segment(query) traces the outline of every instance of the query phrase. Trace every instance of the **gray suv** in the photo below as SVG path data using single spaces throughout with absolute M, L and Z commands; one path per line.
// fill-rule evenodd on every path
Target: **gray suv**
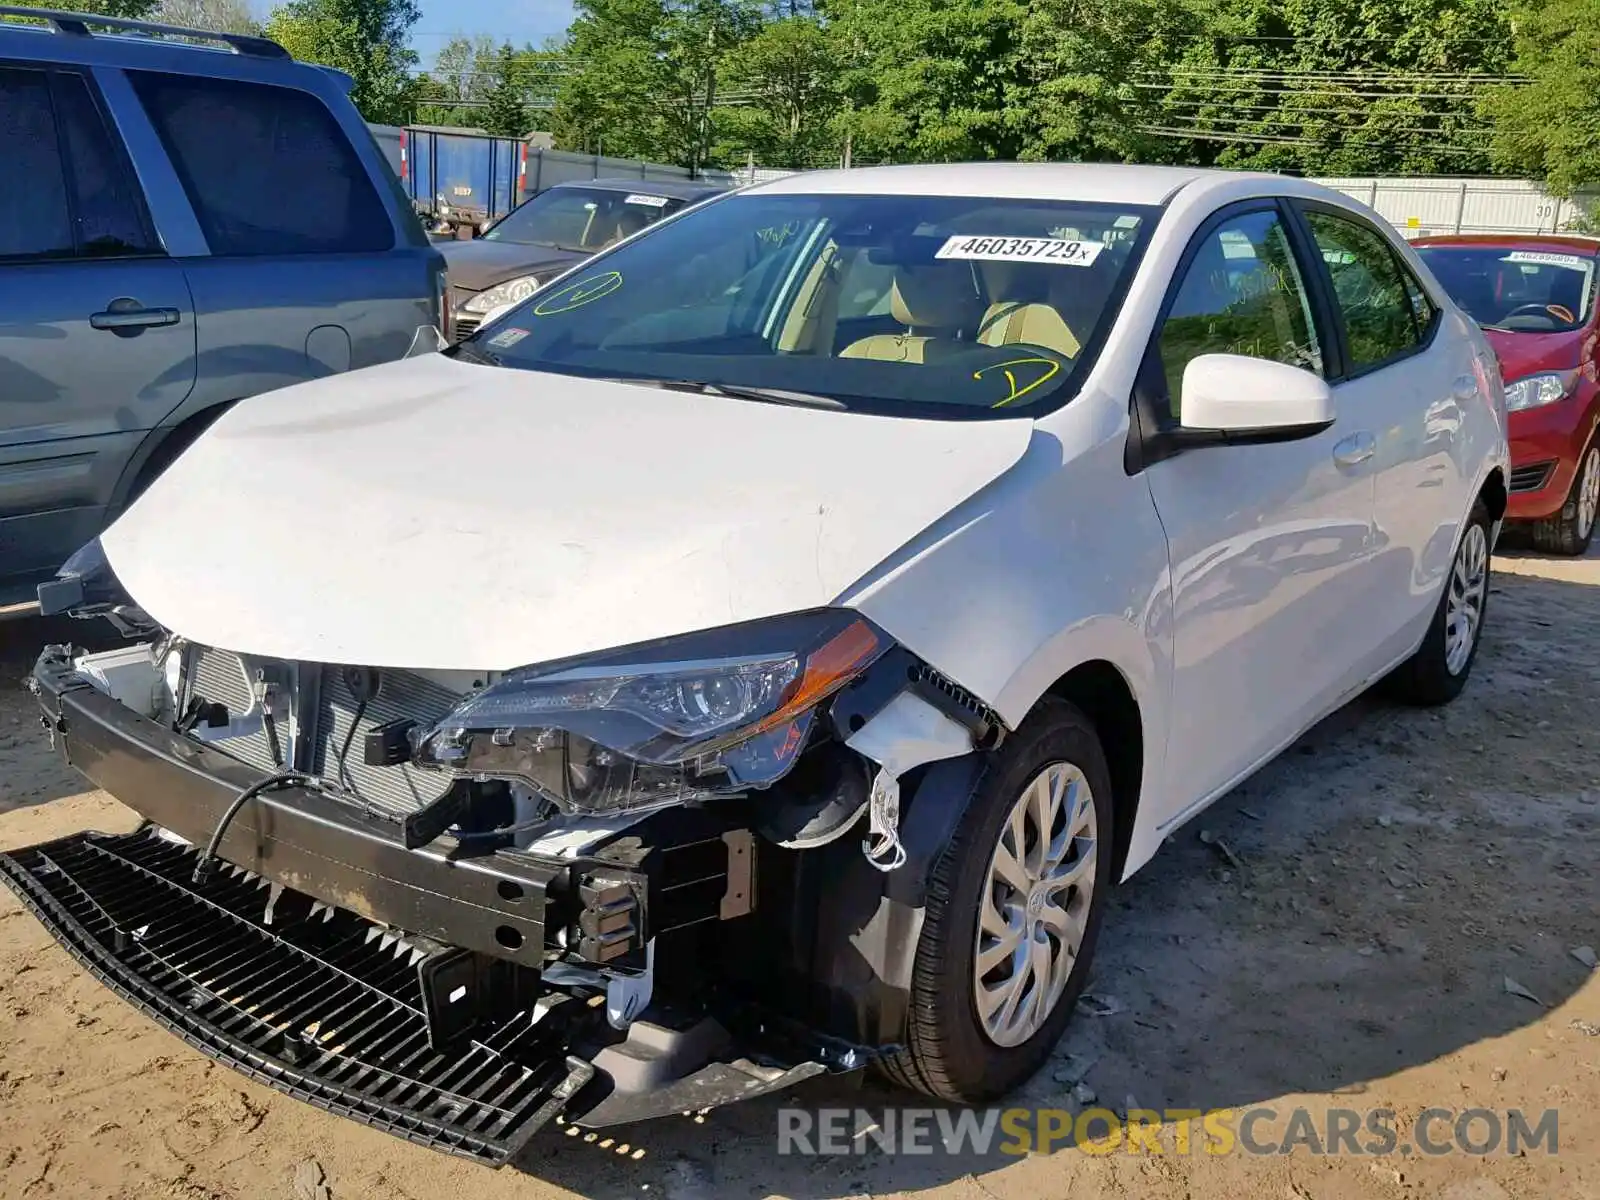
M 420 327 L 444 325 L 444 267 L 348 94 L 348 76 L 295 60 L 275 42 L 68 13 L 0 7 L 0 15 L 38 18 L 39 25 L 0 21 L 0 606 L 31 598 L 33 585 L 92 537 L 229 404 L 272 389 L 404 356 Z M 241 480 L 239 495 L 195 497 L 196 526 L 224 535 L 228 506 L 274 503 L 270 482 Z

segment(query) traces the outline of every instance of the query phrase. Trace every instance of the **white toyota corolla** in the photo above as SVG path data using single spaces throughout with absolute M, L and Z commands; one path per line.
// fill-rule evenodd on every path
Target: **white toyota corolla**
M 150 819 L 137 835 L 87 835 L 0 856 L 5 881 L 100 975 L 210 1054 L 334 1110 L 456 1152 L 500 1162 L 552 1115 L 595 1126 L 714 1105 L 869 1063 L 931 1096 L 974 1103 L 1003 1095 L 1044 1064 L 1076 1005 L 1109 893 L 1179 827 L 1337 707 L 1381 680 L 1401 701 L 1438 705 L 1462 691 L 1479 644 L 1507 478 L 1505 399 L 1493 352 L 1405 243 L 1358 202 L 1297 179 L 1155 168 L 996 164 L 809 173 L 742 191 L 671 218 L 561 277 L 457 346 L 240 403 L 40 595 L 45 610 L 109 616 L 129 642 L 107 653 L 48 647 L 33 676 L 50 728 L 73 764 Z

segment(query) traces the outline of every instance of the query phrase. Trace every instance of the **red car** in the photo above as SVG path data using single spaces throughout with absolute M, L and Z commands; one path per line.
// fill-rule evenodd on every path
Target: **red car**
M 1479 322 L 1498 355 L 1507 392 L 1512 470 L 1507 518 L 1526 529 L 1538 549 L 1575 556 L 1588 550 L 1600 502 L 1600 445 L 1593 436 L 1600 417 L 1600 386 L 1597 382 L 1596 282 L 1600 240 L 1556 235 L 1454 235 L 1418 239 L 1413 246 L 1458 305 Z

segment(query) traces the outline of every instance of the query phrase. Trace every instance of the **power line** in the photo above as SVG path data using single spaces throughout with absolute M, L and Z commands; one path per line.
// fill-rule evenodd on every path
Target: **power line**
M 1260 112 L 1288 117 L 1305 115 L 1328 116 L 1347 116 L 1374 119 L 1389 117 L 1401 117 L 1409 119 L 1458 119 L 1464 115 L 1458 112 L 1384 110 L 1373 105 L 1351 108 L 1325 107 L 1301 107 L 1289 104 L 1240 104 L 1215 100 L 1175 98 L 1161 103 L 1161 108 L 1203 109 L 1221 107 L 1230 112 Z M 1476 125 L 1464 127 L 1474 131 L 1491 132 L 1491 126 L 1483 121 Z
M 1245 85 L 1237 86 L 1221 86 L 1213 84 L 1169 85 L 1134 83 L 1133 88 L 1144 91 L 1181 92 L 1185 91 L 1210 92 L 1221 96 L 1236 95 L 1329 96 L 1375 99 L 1393 99 L 1400 98 L 1442 100 L 1461 102 L 1475 99 L 1469 95 L 1460 94 L 1417 92 L 1383 92 L 1359 91 L 1346 87 L 1312 88 L 1283 88 Z
M 1414 84 L 1446 83 L 1467 85 L 1488 84 L 1516 84 L 1530 82 L 1529 77 L 1520 75 L 1492 75 L 1484 73 L 1438 71 L 1342 70 L 1338 71 L 1280 70 L 1228 67 L 1189 67 L 1175 66 L 1159 72 L 1143 72 L 1141 78 L 1153 79 L 1160 76 L 1279 81 L 1335 82 Z
M 1262 35 L 1211 33 L 1183 34 L 1177 36 L 1172 40 L 1189 41 L 1300 43 L 1325 38 L 1345 43 L 1382 43 L 1391 44 L 1398 40 L 1397 36 L 1381 35 L 1350 35 L 1315 31 L 1311 33 L 1292 35 Z M 1448 38 L 1444 39 L 1448 45 L 1503 45 L 1506 39 L 1498 37 Z
M 1391 145 L 1377 145 L 1359 140 L 1353 145 L 1348 144 L 1329 146 L 1327 142 L 1316 138 L 1188 129 L 1166 126 L 1136 126 L 1137 131 L 1165 138 L 1271 145 L 1277 144 L 1315 147 L 1319 149 L 1376 149 L 1393 153 L 1395 147 Z M 1484 157 L 1487 149 L 1443 144 L 1430 144 L 1421 148 L 1429 153 L 1452 154 L 1473 157 Z

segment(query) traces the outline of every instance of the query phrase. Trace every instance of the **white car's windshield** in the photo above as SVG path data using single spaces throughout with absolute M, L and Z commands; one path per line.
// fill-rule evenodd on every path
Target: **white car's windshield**
M 599 250 L 647 226 L 683 206 L 685 201 L 651 192 L 646 184 L 636 192 L 597 188 L 561 187 L 545 191 L 511 212 L 484 234 L 484 240 L 548 246 L 565 250 L 591 252 Z
M 727 389 L 729 394 L 909 415 L 1006 416 L 1064 403 L 1109 330 L 1156 210 L 1144 207 L 994 198 L 755 193 L 722 199 L 687 213 L 546 288 L 460 347 L 459 354 L 509 367 Z
M 1587 253 L 1446 244 L 1416 247 L 1419 255 L 1455 301 L 1481 325 L 1510 331 L 1559 332 L 1577 328 L 1587 320 L 1594 298 L 1595 257 Z

